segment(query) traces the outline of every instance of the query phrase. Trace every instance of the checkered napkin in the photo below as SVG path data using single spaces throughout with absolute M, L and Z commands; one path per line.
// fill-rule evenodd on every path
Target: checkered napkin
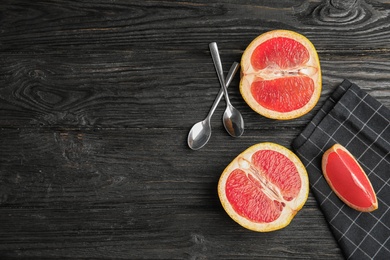
M 357 86 L 345 80 L 326 101 L 321 109 L 300 135 L 294 140 L 292 146 L 306 167 L 309 175 L 311 190 L 316 198 L 331 229 L 346 258 L 351 259 L 390 259 L 390 126 L 390 110 Z M 330 188 L 323 176 L 321 168 L 321 161 L 323 153 L 335 143 L 341 144 L 351 152 L 362 166 L 369 178 L 377 195 L 378 203 L 378 209 L 370 213 L 363 213 L 350 208 L 341 201 Z

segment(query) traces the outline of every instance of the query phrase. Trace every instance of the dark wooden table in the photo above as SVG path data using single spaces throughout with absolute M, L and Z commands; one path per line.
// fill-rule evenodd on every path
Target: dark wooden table
M 0 8 L 0 259 L 21 258 L 52 259 L 56 258 L 175 259 L 274 259 L 294 258 L 315 259 L 343 259 L 342 255 L 312 194 L 303 208 L 288 227 L 271 233 L 257 233 L 244 229 L 230 219 L 220 205 L 216 190 L 217 182 L 222 171 L 235 156 L 249 146 L 264 141 L 275 142 L 290 148 L 292 141 L 303 129 L 336 86 L 346 77 L 390 108 L 390 4 L 389 0 L 325 1 L 314 0 L 252 1 L 247 0 L 201 1 L 39 1 L 1 0 Z M 199 151 L 190 151 L 185 140 L 192 125 L 205 117 L 219 89 L 219 85 L 208 48 L 209 42 L 218 41 L 225 72 L 234 61 L 239 61 L 246 46 L 259 34 L 274 29 L 287 29 L 296 31 L 308 37 L 317 48 L 323 71 L 323 92 L 318 105 L 307 115 L 291 121 L 277 121 L 264 118 L 254 112 L 245 104 L 238 90 L 239 76 L 235 77 L 229 90 L 232 103 L 242 112 L 246 125 L 245 135 L 235 140 L 224 131 L 221 120 L 224 104 L 220 104 L 212 120 L 213 134 L 209 143 Z

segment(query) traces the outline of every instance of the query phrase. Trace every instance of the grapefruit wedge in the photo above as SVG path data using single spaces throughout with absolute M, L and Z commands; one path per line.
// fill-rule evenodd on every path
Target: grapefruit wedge
M 342 201 L 353 209 L 364 212 L 370 212 L 378 208 L 378 204 L 376 195 L 370 181 L 362 168 L 351 153 L 344 147 L 339 144 L 336 144 L 325 152 L 322 158 L 322 170 L 325 178 L 331 188 Z
M 219 198 L 223 207 L 229 216 L 240 225 L 250 230 L 261 232 L 266 232 L 280 229 L 288 225 L 296 214 L 303 206 L 307 200 L 309 189 L 308 175 L 305 168 L 297 156 L 292 152 L 283 146 L 273 143 L 260 143 L 250 147 L 236 157 L 225 169 L 221 175 L 218 185 L 218 192 Z
M 315 48 L 311 42 L 304 36 L 295 32 L 286 30 L 275 30 L 263 34 L 254 39 L 248 46 L 242 55 L 241 64 L 241 72 L 240 91 L 243 98 L 250 107 L 258 113 L 268 118 L 284 120 L 296 118 L 308 113 L 317 103 L 321 93 L 322 85 L 321 70 L 318 56 Z

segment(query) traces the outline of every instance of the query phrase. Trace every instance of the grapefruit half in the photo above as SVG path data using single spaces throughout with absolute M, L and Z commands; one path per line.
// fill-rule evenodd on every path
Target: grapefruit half
M 236 157 L 225 169 L 221 175 L 218 184 L 218 192 L 219 198 L 223 207 L 229 216 L 240 225 L 250 230 L 261 232 L 266 232 L 280 229 L 288 225 L 296 214 L 303 206 L 307 200 L 309 189 L 308 175 L 304 166 L 295 154 L 283 146 L 273 143 L 260 143 L 250 147 Z
M 364 212 L 370 212 L 378 208 L 378 204 L 376 195 L 370 181 L 362 168 L 351 153 L 344 147 L 339 144 L 335 144 L 325 152 L 322 158 L 322 170 L 325 178 L 331 188 L 342 201 L 353 209 Z
M 243 98 L 250 107 L 258 113 L 268 118 L 284 120 L 296 118 L 308 113 L 317 103 L 321 93 L 322 85 L 321 70 L 318 55 L 316 50 L 312 43 L 304 36 L 295 32 L 286 30 L 274 30 L 263 34 L 254 39 L 248 46 L 242 55 L 241 64 L 241 72 L 240 91 Z

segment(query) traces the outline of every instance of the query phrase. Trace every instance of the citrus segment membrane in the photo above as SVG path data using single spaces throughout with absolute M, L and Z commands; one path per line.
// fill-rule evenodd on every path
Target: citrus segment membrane
M 262 150 L 253 154 L 252 159 L 257 167 L 263 173 L 270 183 L 274 184 L 279 189 L 284 200 L 290 201 L 297 196 L 301 187 L 301 179 L 296 166 L 288 157 L 284 155 L 279 152 L 271 150 Z
M 367 176 L 362 168 L 353 156 L 343 146 L 336 144 L 324 153 L 322 164 L 322 167 L 325 178 L 332 189 L 341 200 L 349 206 L 360 211 L 372 211 L 378 208 L 376 194 Z
M 280 202 L 276 201 L 275 202 L 264 193 L 260 191 L 259 184 L 253 185 L 258 181 L 251 176 L 248 176 L 245 172 L 239 169 L 235 169 L 231 174 L 227 182 L 226 191 L 226 195 L 234 210 L 240 215 L 252 221 L 262 223 L 269 223 L 280 217 L 281 211 L 283 210 Z
M 275 230 L 286 226 L 306 201 L 308 193 L 308 180 L 306 170 L 296 155 L 282 146 L 272 143 L 261 143 L 251 147 L 236 157 L 222 173 L 218 186 L 218 193 L 222 204 L 227 213 L 239 224 L 249 229 L 262 232 Z

